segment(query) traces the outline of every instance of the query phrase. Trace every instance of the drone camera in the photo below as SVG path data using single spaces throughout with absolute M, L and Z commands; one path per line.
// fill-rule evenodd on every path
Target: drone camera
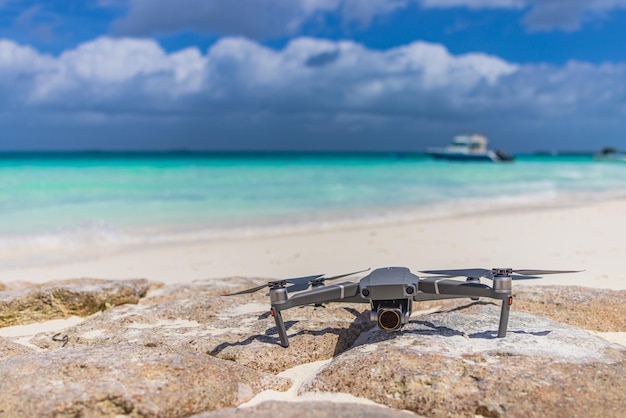
M 378 312 L 378 318 L 377 323 L 380 328 L 389 331 L 393 331 L 398 329 L 401 327 L 402 323 L 401 319 L 402 315 L 402 311 L 399 309 L 383 309 Z
M 372 301 L 373 308 L 372 308 L 370 316 L 372 321 L 376 322 L 379 328 L 388 331 L 394 331 L 399 329 L 405 324 L 409 322 L 410 313 L 410 301 L 406 299 L 399 300 Z

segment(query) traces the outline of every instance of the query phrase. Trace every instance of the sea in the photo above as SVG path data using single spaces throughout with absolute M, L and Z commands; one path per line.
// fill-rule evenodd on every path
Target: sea
M 33 265 L 33 257 L 44 262 L 60 255 L 70 256 L 78 251 L 107 251 L 134 246 L 157 245 L 200 240 L 223 239 L 306 230 L 316 230 L 358 225 L 374 225 L 456 216 L 485 211 L 520 210 L 537 206 L 578 204 L 590 201 L 626 197 L 626 164 L 596 162 L 591 155 L 519 155 L 515 162 L 498 164 L 435 161 L 423 154 L 400 153 L 178 152 L 24 152 L 0 153 L 0 258 L 6 266 L 22 262 L 25 256 Z

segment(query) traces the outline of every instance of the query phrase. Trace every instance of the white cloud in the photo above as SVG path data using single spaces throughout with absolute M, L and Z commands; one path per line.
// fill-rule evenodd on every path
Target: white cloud
M 46 71 L 54 62 L 53 58 L 39 53 L 31 47 L 18 45 L 10 40 L 0 39 L 0 114 L 2 108 L 14 103 L 23 103 L 28 97 L 33 87 L 35 78 Z
M 19 45 L 9 40 L 4 39 L 0 39 L 0 73 L 5 77 L 12 74 L 25 74 L 36 73 L 47 66 L 53 61 L 52 57 L 40 54 L 34 49 L 28 46 Z
M 259 114 L 271 118 L 284 130 L 310 130 L 339 128 L 352 129 L 356 123 L 366 133 L 370 122 L 378 126 L 386 119 L 394 130 L 410 121 L 428 124 L 438 123 L 452 129 L 467 129 L 468 124 L 484 129 L 495 126 L 513 126 L 543 123 L 555 129 L 563 129 L 592 120 L 603 120 L 618 126 L 626 115 L 626 64 L 595 65 L 575 62 L 562 66 L 512 64 L 496 57 L 478 53 L 453 55 L 441 45 L 419 42 L 382 51 L 369 49 L 357 43 L 298 38 L 281 50 L 274 50 L 243 38 L 223 38 L 203 54 L 194 47 L 169 54 L 152 40 L 99 38 L 53 57 L 7 40 L 0 40 L 0 117 L 8 112 L 26 114 L 63 113 L 68 126 L 87 120 L 105 125 L 110 121 L 120 122 L 120 115 L 139 115 L 158 124 L 166 116 L 176 115 L 187 120 L 210 121 L 210 131 L 255 129 Z
M 195 47 L 168 54 L 153 40 L 100 38 L 93 41 L 82 44 L 75 49 L 64 52 L 57 58 L 49 58 L 42 63 L 40 59 L 33 59 L 38 65 L 39 70 L 35 74 L 28 98 L 28 102 L 36 105 L 49 104 L 63 108 L 76 108 L 80 106 L 113 106 L 118 105 L 122 108 L 128 107 L 127 99 L 131 98 L 139 112 L 141 107 L 149 108 L 160 108 L 182 96 L 198 93 L 202 87 L 204 76 L 205 59 Z M 7 50 L 22 48 L 8 42 Z M 150 103 L 152 98 L 158 98 L 160 102 Z

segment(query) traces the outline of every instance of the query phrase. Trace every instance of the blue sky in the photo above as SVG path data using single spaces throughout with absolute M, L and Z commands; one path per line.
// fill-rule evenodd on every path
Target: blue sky
M 606 145 L 626 147 L 626 0 L 70 0 L 58 1 L 0 0 L 0 149 L 152 149 L 415 150 L 448 142 L 454 134 L 476 130 L 488 134 L 494 147 L 520 152 L 547 149 L 594 150 Z

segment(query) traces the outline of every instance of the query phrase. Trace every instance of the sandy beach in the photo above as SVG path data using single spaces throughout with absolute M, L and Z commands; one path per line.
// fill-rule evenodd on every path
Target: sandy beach
M 261 283 L 264 279 L 299 276 L 318 273 L 337 274 L 372 267 L 405 266 L 416 272 L 429 269 L 479 267 L 501 267 L 585 270 L 581 273 L 547 276 L 542 280 L 516 281 L 517 286 L 552 285 L 582 286 L 609 289 L 626 289 L 626 278 L 622 258 L 626 251 L 626 243 L 622 238 L 621 218 L 626 210 L 626 200 L 611 200 L 574 206 L 538 207 L 515 211 L 482 212 L 453 217 L 374 225 L 358 224 L 351 227 L 331 228 L 320 224 L 319 230 L 272 233 L 267 231 L 263 234 L 250 231 L 250 237 L 189 242 L 173 245 L 136 248 L 81 261 L 5 270 L 2 275 L 2 282 L 28 282 L 41 283 L 59 279 L 87 277 L 113 279 L 142 278 L 171 285 L 199 280 L 217 283 L 235 276 L 248 277 Z M 370 400 L 345 393 L 299 393 L 331 360 L 323 360 L 287 369 L 277 376 L 291 379 L 294 383 L 289 391 L 264 390 L 239 407 L 252 408 L 266 401 L 306 402 L 323 400 L 335 403 L 377 405 Z M 30 342 L 40 332 L 62 332 L 83 322 L 85 318 L 73 317 L 0 329 L 0 336 L 12 338 L 14 342 L 39 352 L 43 350 Z M 626 332 L 592 332 L 608 342 L 626 345 Z M 257 303 L 250 303 L 251 314 L 254 318 L 264 307 Z M 99 334 L 86 332 L 83 337 Z M 147 327 L 163 326 L 160 322 Z
M 577 274 L 548 276 L 541 280 L 517 282 L 521 285 L 551 284 L 574 285 L 614 289 L 626 289 L 626 273 L 623 262 L 626 246 L 623 236 L 623 215 L 626 211 L 626 200 L 620 199 L 566 206 L 526 208 L 522 210 L 486 212 L 439 218 L 373 225 L 355 223 L 351 226 L 335 228 L 320 224 L 318 229 L 256 233 L 252 229 L 247 237 L 211 239 L 168 245 L 131 248 L 86 259 L 77 251 L 75 262 L 52 263 L 33 267 L 26 265 L 2 271 L 1 282 L 24 281 L 39 283 L 58 279 L 87 277 L 102 278 L 145 278 L 166 283 L 179 283 L 202 279 L 220 279 L 236 276 L 267 278 L 283 278 L 322 273 L 329 275 L 385 266 L 405 266 L 415 272 L 430 269 L 479 267 L 501 267 L 585 270 Z

